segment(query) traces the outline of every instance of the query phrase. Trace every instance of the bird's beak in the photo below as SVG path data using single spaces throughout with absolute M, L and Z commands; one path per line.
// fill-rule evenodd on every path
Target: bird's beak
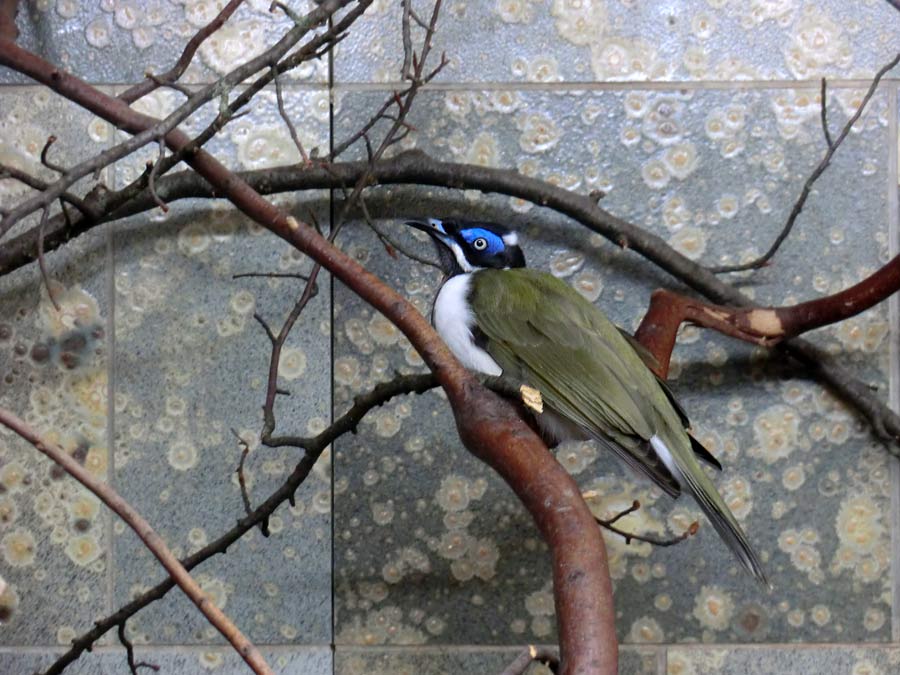
M 405 224 L 421 231 L 425 232 L 441 243 L 448 245 L 451 238 L 447 234 L 441 221 L 432 217 L 424 221 L 407 221 Z
M 432 217 L 424 221 L 408 221 L 404 224 L 429 234 L 435 243 L 441 266 L 446 274 L 451 274 L 459 267 L 453 252 L 454 244 L 453 238 L 447 233 L 441 221 Z

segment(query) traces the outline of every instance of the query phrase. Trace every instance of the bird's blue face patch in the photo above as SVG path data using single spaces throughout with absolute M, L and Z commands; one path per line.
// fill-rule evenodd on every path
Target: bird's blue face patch
M 460 235 L 467 243 L 471 247 L 478 252 L 490 255 L 496 255 L 504 250 L 505 245 L 501 237 L 490 231 L 482 228 L 471 228 L 460 231 Z M 481 244 L 479 240 L 483 240 L 485 244 Z

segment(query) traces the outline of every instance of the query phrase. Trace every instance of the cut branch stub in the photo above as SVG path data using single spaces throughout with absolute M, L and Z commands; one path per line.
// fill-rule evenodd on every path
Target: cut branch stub
M 862 312 L 883 301 L 900 289 L 900 256 L 897 256 L 873 274 L 856 284 L 838 293 L 814 300 L 786 307 L 757 307 L 735 308 L 707 303 L 660 288 L 652 294 L 650 305 L 635 335 L 636 339 L 653 354 L 659 365 L 655 370 L 660 377 L 666 377 L 679 326 L 685 322 L 712 329 L 734 338 L 765 346 L 771 346 L 816 328 L 839 322 Z

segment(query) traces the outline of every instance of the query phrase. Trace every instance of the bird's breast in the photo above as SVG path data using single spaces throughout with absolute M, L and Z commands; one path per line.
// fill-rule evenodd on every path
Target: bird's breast
M 473 330 L 478 325 L 468 300 L 473 276 L 469 274 L 461 274 L 452 277 L 443 284 L 436 297 L 433 313 L 433 322 L 436 330 L 460 362 L 469 369 L 492 376 L 499 376 L 503 370 L 488 353 L 476 343 Z

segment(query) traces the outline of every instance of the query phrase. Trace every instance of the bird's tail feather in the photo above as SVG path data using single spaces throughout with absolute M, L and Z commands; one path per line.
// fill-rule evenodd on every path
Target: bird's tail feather
M 772 587 L 766 576 L 762 563 L 740 526 L 711 481 L 695 461 L 695 471 L 684 470 L 674 459 L 660 438 L 656 437 L 650 441 L 654 448 L 663 459 L 674 476 L 686 491 L 690 493 L 715 530 L 741 563 L 757 580 L 768 588 Z

